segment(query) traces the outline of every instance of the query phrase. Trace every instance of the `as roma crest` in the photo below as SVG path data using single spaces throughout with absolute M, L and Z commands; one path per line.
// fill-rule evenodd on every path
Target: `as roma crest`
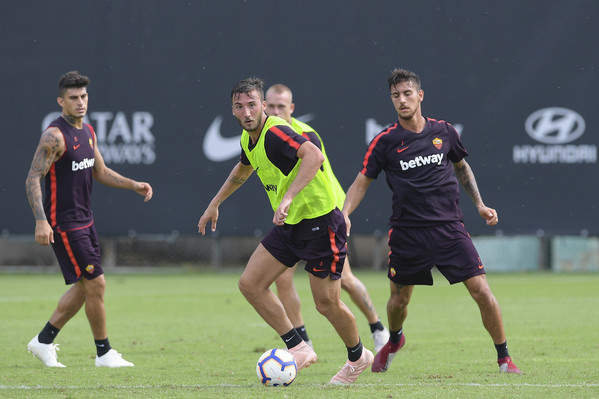
M 441 139 L 437 138 L 434 138 L 432 142 L 435 147 L 440 151 L 443 145 L 443 141 Z

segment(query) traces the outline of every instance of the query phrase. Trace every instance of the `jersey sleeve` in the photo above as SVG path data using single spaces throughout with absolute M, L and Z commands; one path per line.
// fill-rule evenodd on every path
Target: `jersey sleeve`
M 266 153 L 270 161 L 284 173 L 288 174 L 293 168 L 298 161 L 297 152 L 299 148 L 307 139 L 294 131 L 291 127 L 280 125 L 271 127 L 266 133 L 265 140 L 265 147 Z
M 470 154 L 468 152 L 465 148 L 461 142 L 460 138 L 455 128 L 451 124 L 447 123 L 446 125 L 448 130 L 448 137 L 451 137 L 450 144 L 450 148 L 447 156 L 450 161 L 454 163 L 458 162 Z
M 322 144 L 320 139 L 316 133 L 311 131 L 307 131 L 309 132 L 304 132 L 303 131 L 302 136 L 306 138 L 316 146 L 322 151 Z
M 239 160 L 242 164 L 247 166 L 251 164 L 243 148 L 242 147 L 240 155 Z
M 376 179 L 384 166 L 385 155 L 384 146 L 384 138 L 388 131 L 387 130 L 380 133 L 373 139 L 369 145 L 365 155 L 360 173 L 370 178 Z

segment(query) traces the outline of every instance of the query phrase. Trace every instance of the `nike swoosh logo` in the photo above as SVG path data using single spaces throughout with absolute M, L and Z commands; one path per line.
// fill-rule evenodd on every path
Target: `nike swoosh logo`
M 76 144 L 78 145 L 73 145 L 73 149 L 75 150 L 79 148 L 81 144 Z
M 223 116 L 217 115 L 209 127 L 204 137 L 203 144 L 203 150 L 204 154 L 210 161 L 217 162 L 224 162 L 239 156 L 241 150 L 240 143 L 241 134 L 233 137 L 224 137 L 221 132 L 221 127 L 223 120 Z M 306 123 L 313 119 L 314 115 L 310 113 L 296 118 L 301 121 Z
M 398 153 L 400 153 L 408 149 L 409 147 L 408 145 L 407 147 L 399 148 L 397 150 Z
M 296 119 L 302 122 L 307 123 L 308 123 L 314 119 L 315 117 L 313 113 L 309 113 L 304 115 L 296 117 Z
M 483 269 L 484 267 L 484 265 L 479 265 L 479 267 L 478 265 L 479 269 Z
M 286 343 L 292 340 L 295 336 L 296 335 L 293 336 L 290 338 L 283 341 Z
M 222 115 L 218 115 L 211 124 L 207 131 L 203 141 L 203 151 L 205 156 L 210 160 L 216 162 L 222 162 L 233 158 L 240 153 L 240 142 L 241 134 L 234 137 L 223 137 L 220 131 L 223 119 Z
M 326 270 L 328 269 L 320 269 L 314 268 L 313 271 L 318 272 L 328 271 Z

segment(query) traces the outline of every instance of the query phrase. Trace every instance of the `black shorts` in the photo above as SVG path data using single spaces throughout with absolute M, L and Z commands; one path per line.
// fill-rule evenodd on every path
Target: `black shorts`
M 392 227 L 389 232 L 389 245 L 390 249 L 388 278 L 396 283 L 404 285 L 433 285 L 431 270 L 436 266 L 449 282 L 453 284 L 464 281 L 476 275 L 485 274 L 484 267 L 469 235 L 462 222 L 451 222 L 445 224 L 423 227 Z
M 90 280 L 103 274 L 100 258 L 100 246 L 94 223 L 89 226 L 66 231 L 55 231 L 53 249 L 61 269 L 66 284 L 72 284 L 78 281 L 83 277 Z
M 264 238 L 261 243 L 278 261 L 288 267 L 292 267 L 300 260 L 307 261 L 305 270 L 319 278 L 329 277 L 334 280 L 340 279 L 347 251 L 346 246 L 346 224 L 342 213 L 337 208 L 328 214 L 314 219 L 305 219 L 295 225 L 275 226 Z

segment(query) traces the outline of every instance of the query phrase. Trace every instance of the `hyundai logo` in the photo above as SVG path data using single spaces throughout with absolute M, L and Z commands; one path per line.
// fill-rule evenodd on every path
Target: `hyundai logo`
M 577 139 L 584 133 L 585 127 L 585 121 L 579 114 L 567 108 L 555 107 L 551 107 L 538 110 L 530 115 L 525 122 L 525 128 L 529 136 L 538 141 L 547 144 L 562 144 L 571 142 Z

